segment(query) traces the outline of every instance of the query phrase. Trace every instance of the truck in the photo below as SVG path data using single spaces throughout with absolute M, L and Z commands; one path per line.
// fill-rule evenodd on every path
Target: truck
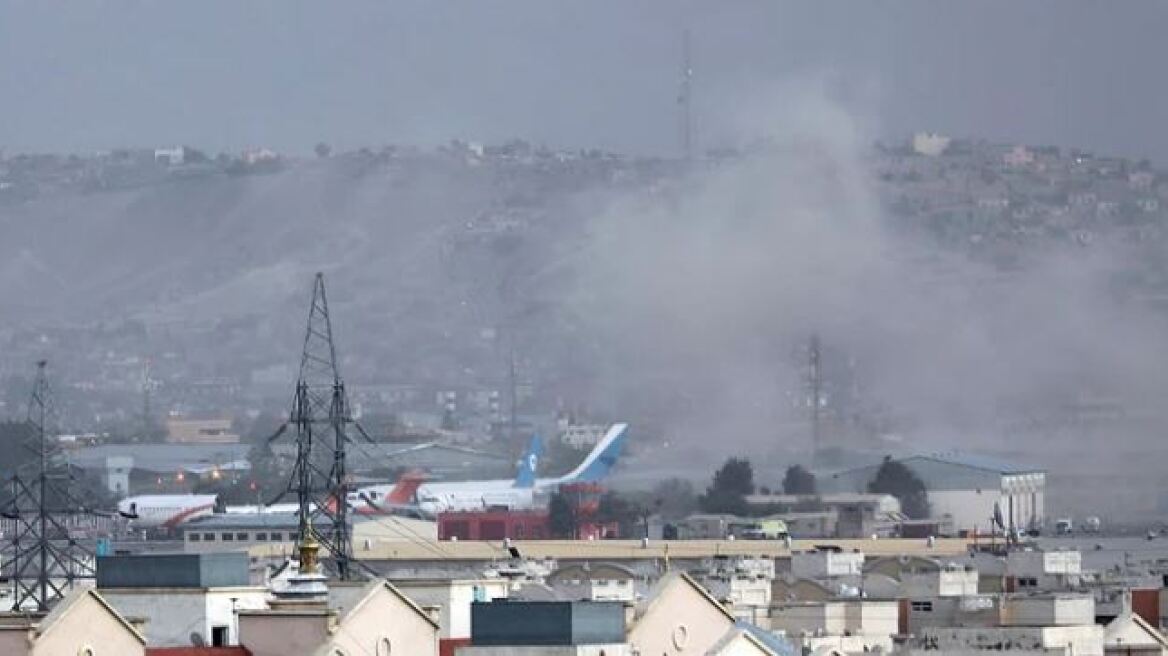
M 1068 517 L 1056 519 L 1055 526 L 1055 531 L 1056 535 L 1069 535 L 1073 533 L 1073 523 L 1072 519 Z

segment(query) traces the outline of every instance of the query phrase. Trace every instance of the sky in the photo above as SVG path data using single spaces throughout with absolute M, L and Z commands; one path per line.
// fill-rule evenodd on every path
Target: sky
M 516 137 L 560 147 L 599 147 L 634 153 L 669 154 L 679 151 L 678 89 L 683 31 L 692 31 L 695 133 L 699 148 L 722 146 L 749 138 L 758 119 L 742 108 L 765 107 L 804 86 L 816 86 L 851 114 L 872 139 L 896 140 L 921 129 L 994 140 L 1081 147 L 1168 162 L 1168 132 L 1160 129 L 1168 104 L 1161 63 L 1168 58 L 1168 2 L 1144 0 L 1109 3 L 1080 0 L 835 2 L 615 0 L 509 0 L 503 1 L 363 0 L 341 3 L 282 0 L 171 2 L 100 0 L 68 3 L 42 0 L 0 0 L 0 148 L 7 152 L 75 152 L 181 143 L 216 152 L 263 146 L 303 154 L 321 140 L 343 149 L 398 143 L 433 145 L 455 138 L 494 142 Z

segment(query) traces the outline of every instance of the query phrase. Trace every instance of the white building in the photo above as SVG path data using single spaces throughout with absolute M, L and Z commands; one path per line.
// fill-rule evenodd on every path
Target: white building
M 927 491 L 931 517 L 951 522 L 955 530 L 975 530 L 989 533 L 996 506 L 1000 509 L 1004 525 L 1022 530 L 1042 524 L 1044 518 L 1046 474 L 1042 469 L 1002 462 L 978 456 L 953 454 L 911 456 L 898 460 L 919 477 Z M 867 492 L 881 464 L 867 466 L 820 476 L 816 482 L 823 492 Z
M 572 424 L 562 420 L 559 426 L 559 439 L 566 445 L 574 449 L 583 450 L 595 446 L 607 433 L 609 426 L 600 424 Z
M 1082 553 L 1075 550 L 1056 550 L 1050 551 L 1028 550 L 1011 552 L 1007 555 L 1006 566 L 1007 587 L 1012 581 L 1013 589 L 1020 591 L 1031 590 L 1060 590 L 1076 585 L 1082 573 Z
M 170 647 L 189 646 L 200 640 L 211 647 L 238 644 L 236 611 L 266 608 L 267 588 L 249 585 L 248 557 L 245 552 L 210 554 L 142 554 L 99 558 L 97 581 L 101 596 L 122 615 L 129 618 L 146 620 L 143 633 L 151 647 Z
M 776 603 L 770 608 L 769 630 L 781 633 L 811 649 L 829 646 L 851 652 L 870 652 L 878 648 L 887 654 L 892 648 L 892 636 L 899 633 L 899 611 L 897 602 L 853 599 L 809 602 Z
M 791 554 L 790 564 L 792 576 L 805 579 L 823 579 L 836 577 L 859 576 L 863 574 L 864 554 L 858 551 L 839 551 L 822 549 L 814 551 L 795 552 Z

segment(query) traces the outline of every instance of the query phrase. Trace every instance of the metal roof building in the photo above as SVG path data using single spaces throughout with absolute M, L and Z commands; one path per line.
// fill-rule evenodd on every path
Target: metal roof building
M 990 522 L 998 506 L 1005 524 L 1022 530 L 1043 524 L 1044 518 L 1046 473 L 1043 469 L 1026 464 L 1004 461 L 982 455 L 949 452 L 944 453 L 916 455 L 894 460 L 910 469 L 922 482 L 927 490 L 932 517 L 951 521 L 956 530 L 977 530 L 988 533 L 991 529 Z M 824 493 L 866 493 L 882 462 L 829 474 L 821 474 L 817 479 L 818 490 Z

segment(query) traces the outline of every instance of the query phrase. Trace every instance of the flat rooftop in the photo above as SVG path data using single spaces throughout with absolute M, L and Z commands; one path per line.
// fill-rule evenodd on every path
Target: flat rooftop
M 809 551 L 821 547 L 837 547 L 844 551 L 857 550 L 871 556 L 917 555 L 922 556 L 959 556 L 967 554 L 972 541 L 958 538 L 937 539 L 931 548 L 924 539 L 820 539 L 794 540 L 789 550 L 782 541 L 746 540 L 651 540 L 646 547 L 638 540 L 565 540 L 511 541 L 523 556 L 533 558 L 553 558 L 559 560 L 631 560 L 664 558 L 697 559 L 719 556 L 752 556 L 789 557 L 792 551 Z M 355 556 L 361 560 L 476 561 L 508 560 L 510 556 L 502 541 L 443 541 L 417 540 L 373 541 L 368 547 L 355 545 Z M 284 557 L 279 545 L 254 545 L 248 552 L 254 557 Z

